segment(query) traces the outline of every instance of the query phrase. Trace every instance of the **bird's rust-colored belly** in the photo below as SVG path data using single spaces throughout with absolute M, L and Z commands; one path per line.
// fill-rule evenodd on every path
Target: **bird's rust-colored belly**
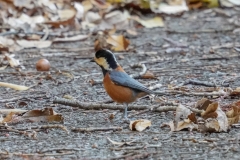
M 104 85 L 104 87 L 109 96 L 115 101 L 119 103 L 130 103 L 136 100 L 137 96 L 135 94 L 134 96 L 134 91 L 127 87 L 122 86 L 118 85 L 117 85 L 113 82 L 112 82 L 110 78 L 109 73 L 106 73 L 106 74 L 103 81 Z

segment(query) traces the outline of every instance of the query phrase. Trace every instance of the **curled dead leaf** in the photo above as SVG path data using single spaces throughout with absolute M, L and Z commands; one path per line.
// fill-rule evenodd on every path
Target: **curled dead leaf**
M 218 114 L 214 111 L 216 111 L 218 107 L 218 103 L 216 102 L 212 102 L 214 103 L 209 104 L 205 111 L 201 113 L 201 115 L 204 119 L 211 118 L 217 118 L 218 116 Z
M 110 35 L 107 39 L 106 41 L 107 43 L 112 45 L 111 50 L 116 51 L 126 51 L 130 43 L 131 42 L 122 35 Z
M 131 130 L 135 131 L 135 130 L 140 132 L 146 129 L 146 128 L 151 126 L 151 121 L 145 119 L 141 119 L 139 120 L 131 121 L 129 126 Z
M 230 110 L 226 112 L 226 117 L 227 115 L 229 125 L 235 124 L 239 122 L 240 110 L 240 101 L 237 101 L 235 102 L 230 105 L 231 107 L 231 109 Z

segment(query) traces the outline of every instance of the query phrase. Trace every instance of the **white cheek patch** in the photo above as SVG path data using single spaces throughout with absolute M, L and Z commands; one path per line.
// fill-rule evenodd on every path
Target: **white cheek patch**
M 106 70 L 111 70 L 108 63 L 107 62 L 105 58 L 95 58 L 96 63 L 101 66 Z

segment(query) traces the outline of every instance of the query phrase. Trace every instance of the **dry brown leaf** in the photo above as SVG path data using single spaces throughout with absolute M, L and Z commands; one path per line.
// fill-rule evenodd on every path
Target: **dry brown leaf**
M 195 106 L 197 109 L 202 110 L 206 110 L 209 105 L 209 104 L 213 103 L 213 102 L 206 98 L 202 98 L 201 100 L 197 101 L 196 105 Z
M 236 96 L 240 95 L 240 87 L 238 87 L 230 93 L 230 96 Z
M 197 124 L 198 123 L 195 113 L 190 113 L 192 114 L 188 115 L 188 119 L 192 121 L 193 123 Z
M 126 51 L 130 43 L 131 42 L 122 35 L 109 35 L 109 36 L 106 41 L 107 43 L 112 45 L 111 50 L 116 51 Z
M 138 18 L 140 17 L 132 17 L 132 19 L 138 22 L 142 25 L 147 28 L 162 27 L 164 27 L 164 23 L 162 18 L 158 16 L 151 19 L 147 19 L 145 20 Z
M 206 111 L 202 112 L 201 115 L 204 119 L 213 118 L 217 118 L 218 114 L 217 115 L 216 111 L 218 107 L 218 103 L 216 102 L 214 102 L 210 104 L 206 109 Z
M 51 108 L 45 108 L 43 109 L 37 109 L 31 110 L 22 115 L 24 117 L 31 117 L 46 116 L 53 115 L 57 115 L 57 113 Z
M 46 48 L 51 46 L 52 42 L 53 41 L 34 41 L 22 40 L 18 40 L 16 41 L 18 45 L 22 46 L 20 47 L 29 48 L 35 48 L 33 47 L 38 48 Z
M 57 114 L 52 108 L 43 108 L 45 109 L 37 110 L 38 109 L 28 111 L 23 114 L 18 115 L 18 113 L 22 113 L 20 112 L 10 112 L 3 120 L 3 122 L 14 123 L 21 121 L 25 121 L 38 122 L 40 121 L 45 122 L 54 122 L 52 121 L 58 122 L 62 122 L 63 120 L 63 118 L 61 114 Z
M 32 122 L 63 122 L 63 116 L 61 115 L 49 115 L 47 116 L 30 117 L 24 117 L 24 120 L 28 120 Z
M 185 119 L 182 121 L 178 122 L 177 126 L 174 131 L 179 131 L 185 129 L 190 129 L 192 131 L 194 129 L 198 129 L 198 125 L 193 122 L 189 119 Z
M 15 115 L 15 113 L 14 112 L 10 112 L 0 123 L 6 123 L 12 121 L 12 120 Z
M 11 84 L 11 83 L 0 82 L 0 86 L 10 88 L 21 91 L 27 90 L 31 87 L 22 86 L 20 85 Z
M 79 35 L 71 37 L 60 38 L 56 38 L 52 41 L 55 42 L 66 42 L 75 41 L 79 41 L 87 39 L 89 36 L 90 35 Z
M 230 105 L 231 107 L 231 109 L 227 112 L 226 113 L 226 117 L 227 115 L 229 125 L 235 124 L 239 122 L 240 110 L 240 101 L 237 101 Z
M 141 119 L 139 120 L 131 121 L 129 126 L 131 130 L 136 130 L 140 132 L 146 129 L 146 128 L 151 126 L 151 121 L 145 119 Z
M 226 114 L 222 111 L 217 102 L 213 102 L 213 103 L 209 105 L 205 112 L 204 111 L 201 115 L 205 120 L 205 122 L 204 127 L 201 127 L 201 130 L 207 132 L 222 132 L 222 131 L 226 132 L 228 128 L 229 124 L 228 125 L 228 120 Z

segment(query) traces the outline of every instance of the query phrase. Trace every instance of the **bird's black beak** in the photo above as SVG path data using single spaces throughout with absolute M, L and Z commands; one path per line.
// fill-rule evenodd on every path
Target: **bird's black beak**
M 95 62 L 94 58 L 93 58 L 89 61 L 91 62 Z

